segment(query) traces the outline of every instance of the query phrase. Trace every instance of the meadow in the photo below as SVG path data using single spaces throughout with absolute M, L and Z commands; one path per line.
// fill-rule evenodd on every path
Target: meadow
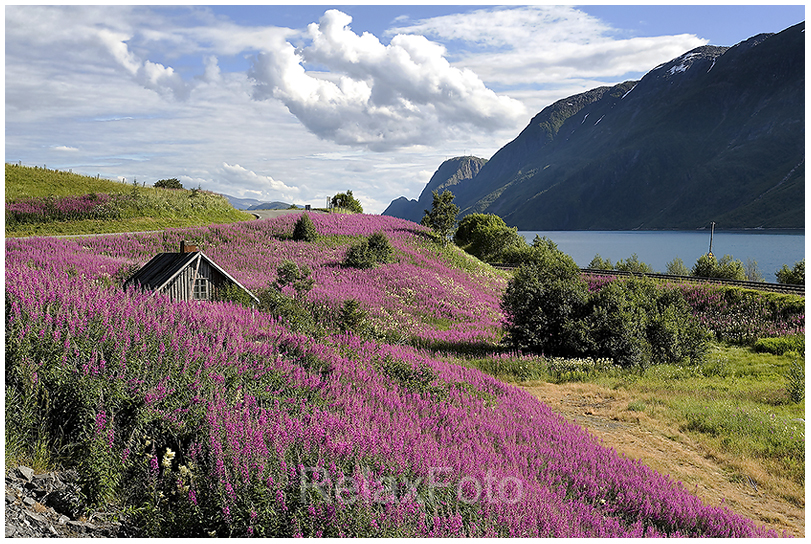
M 149 187 L 135 180 L 130 184 L 44 168 L 5 164 L 5 236 L 69 235 L 83 233 L 104 233 L 146 231 L 172 227 L 195 226 L 254 219 L 252 215 L 234 209 L 223 196 L 197 189 L 169 189 Z
M 611 450 L 520 388 L 492 376 L 524 380 L 544 375 L 564 379 L 600 375 L 589 362 L 550 361 L 503 352 L 499 302 L 507 277 L 453 247 L 436 245 L 424 227 L 391 217 L 333 214 L 312 216 L 320 238 L 310 243 L 290 239 L 296 217 L 94 238 L 6 240 L 6 463 L 29 462 L 40 470 L 67 465 L 80 471 L 88 503 L 113 507 L 144 536 L 413 536 L 529 537 L 780 536 L 721 506 L 704 504 L 683 485 Z M 178 302 L 121 287 L 121 280 L 159 251 L 175 251 L 181 240 L 193 243 L 249 289 L 263 289 L 276 279 L 276 270 L 286 259 L 311 268 L 314 286 L 306 297 L 323 318 L 318 331 L 293 331 L 284 319 L 230 302 Z M 394 248 L 392 262 L 364 270 L 342 265 L 349 245 L 380 231 Z M 369 323 L 369 332 L 360 336 L 337 327 L 341 307 L 348 300 L 357 300 Z M 705 311 L 718 330 L 751 330 L 748 319 L 727 308 Z M 778 311 L 755 327 L 795 331 L 805 326 L 789 311 Z

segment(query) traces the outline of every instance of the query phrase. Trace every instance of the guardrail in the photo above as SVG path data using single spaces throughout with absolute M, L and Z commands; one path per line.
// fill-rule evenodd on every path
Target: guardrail
M 710 283 L 737 286 L 744 288 L 765 291 L 799 295 L 804 297 L 804 285 L 799 285 L 733 280 L 714 278 L 707 278 L 691 276 L 682 276 L 652 273 L 646 274 L 642 274 L 613 270 L 601 270 L 597 269 L 581 268 L 581 273 L 599 276 L 645 276 L 651 278 L 677 282 Z M 510 270 L 517 269 L 519 266 L 509 266 L 499 265 L 493 267 L 504 270 Z

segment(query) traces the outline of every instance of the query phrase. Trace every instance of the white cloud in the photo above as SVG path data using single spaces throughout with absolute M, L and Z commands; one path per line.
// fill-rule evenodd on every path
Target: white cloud
M 234 187 L 251 187 L 254 194 L 258 191 L 266 198 L 270 200 L 277 200 L 291 202 L 297 198 L 301 190 L 296 187 L 290 187 L 268 175 L 259 174 L 253 171 L 243 167 L 238 164 L 229 164 L 224 161 L 214 174 L 219 177 L 218 182 Z
M 610 28 L 568 6 L 547 12 L 529 7 L 480 10 L 453 18 L 423 20 L 391 33 L 386 44 L 373 35 L 352 32 L 349 16 L 331 10 L 317 23 L 298 29 L 236 24 L 211 7 L 67 6 L 6 6 L 5 49 L 5 153 L 8 160 L 152 184 L 155 180 L 176 177 L 186 186 L 267 200 L 318 204 L 336 193 L 352 189 L 369 213 L 379 213 L 397 196 L 416 198 L 442 160 L 467 153 L 487 158 L 519 133 L 534 113 L 558 99 L 618 80 L 613 71 L 649 69 L 684 52 L 679 37 L 612 40 Z M 513 86 L 508 98 L 493 92 L 494 85 Z M 246 72 L 247 59 L 253 59 L 252 81 Z M 672 55 L 663 48 L 676 43 Z
M 366 33 L 359 36 L 349 28 L 351 17 L 337 10 L 328 10 L 318 24 L 308 25 L 310 45 L 297 49 L 281 36 L 276 36 L 255 59 L 249 75 L 255 82 L 254 97 L 260 100 L 272 98 L 280 100 L 308 129 L 321 138 L 345 145 L 363 146 L 379 151 L 413 145 L 434 143 L 462 128 L 488 132 L 514 125 L 526 112 L 521 102 L 497 94 L 486 87 L 473 71 L 453 67 L 444 57 L 444 47 L 419 36 L 396 36 L 385 46 L 373 35 Z M 307 63 L 328 67 L 330 77 L 320 77 L 304 70 Z
M 629 73 L 642 73 L 691 49 L 706 44 L 706 40 L 687 34 L 641 38 L 617 39 L 612 37 L 613 29 L 599 20 L 571 6 L 527 6 L 477 10 L 473 12 L 437 17 L 390 29 L 389 34 L 410 33 L 448 40 L 458 40 L 466 44 L 469 49 L 459 54 L 456 65 L 471 69 L 490 85 L 520 86 L 557 83 L 570 78 L 617 78 Z

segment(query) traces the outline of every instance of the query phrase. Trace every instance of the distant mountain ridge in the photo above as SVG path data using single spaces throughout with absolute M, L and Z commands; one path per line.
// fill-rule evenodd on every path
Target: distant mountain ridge
M 443 162 L 425 187 L 417 200 L 400 197 L 392 202 L 382 214 L 410 220 L 419 223 L 424 215 L 424 211 L 431 208 L 433 200 L 432 192 L 436 190 L 441 193 L 446 189 L 456 193 L 456 187 L 463 182 L 468 182 L 476 176 L 488 160 L 470 156 L 451 158 Z
M 804 22 L 776 34 L 759 34 L 733 47 L 701 46 L 651 70 L 640 80 L 592 90 L 557 101 L 537 114 L 523 131 L 486 162 L 480 158 L 481 170 L 470 178 L 460 175 L 451 188 L 462 216 L 473 212 L 494 213 L 521 230 L 602 230 L 700 228 L 714 221 L 719 228 L 804 228 Z M 458 159 L 444 162 L 420 197 L 420 204 L 437 176 L 446 179 Z M 398 214 L 416 202 L 400 198 L 383 213 L 408 218 Z
M 251 198 L 241 198 L 223 194 L 222 196 L 228 200 L 235 209 L 242 210 L 279 209 L 288 209 L 291 205 L 287 203 L 276 201 L 270 202 L 266 202 Z

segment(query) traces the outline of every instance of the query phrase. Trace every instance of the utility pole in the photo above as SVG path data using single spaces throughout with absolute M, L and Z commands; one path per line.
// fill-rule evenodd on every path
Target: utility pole
M 708 256 L 710 257 L 714 257 L 713 253 L 712 252 L 712 246 L 713 242 L 714 228 L 715 222 L 711 222 L 711 233 L 709 249 Z

